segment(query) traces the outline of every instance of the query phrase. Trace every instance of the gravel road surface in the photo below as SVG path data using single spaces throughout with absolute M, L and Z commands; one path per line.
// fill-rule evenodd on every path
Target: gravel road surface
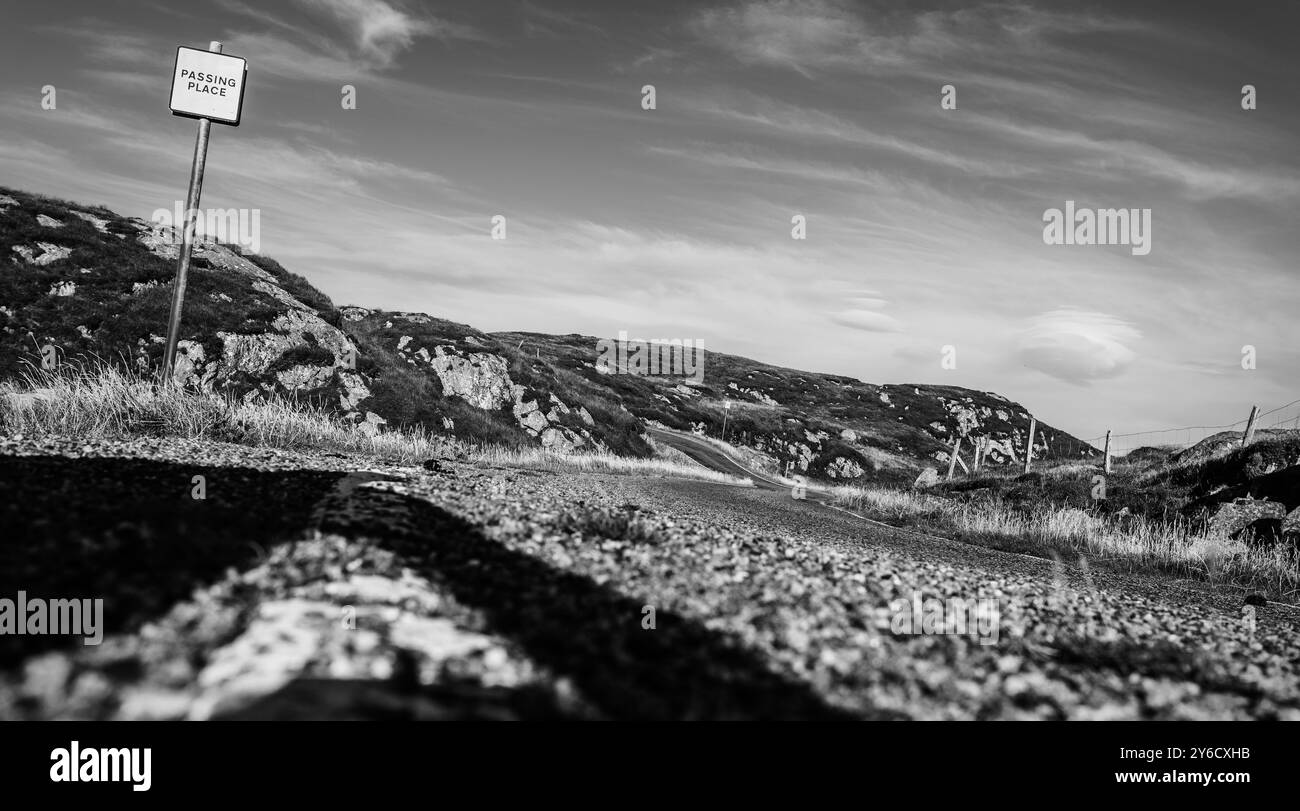
M 511 470 L 446 458 L 415 468 L 333 454 L 292 453 L 169 440 L 82 443 L 0 439 L 0 495 L 7 538 L 0 564 L 0 594 L 104 599 L 104 644 L 88 646 L 72 636 L 0 636 L 0 718 L 640 718 L 939 719 L 1300 718 L 1296 611 L 1272 604 L 1244 612 L 1239 596 L 1172 581 L 1071 566 L 883 528 L 818 504 L 793 499 L 784 487 L 743 487 L 674 479 Z M 979 618 L 957 622 L 963 604 Z

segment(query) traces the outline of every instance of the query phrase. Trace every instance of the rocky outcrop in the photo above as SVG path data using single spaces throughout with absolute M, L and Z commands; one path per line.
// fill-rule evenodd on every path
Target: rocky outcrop
M 576 411 L 553 394 L 549 395 L 549 408 L 543 409 L 535 397 L 530 397 L 527 389 L 511 380 L 507 362 L 501 356 L 485 352 L 465 352 L 457 347 L 441 344 L 434 346 L 432 353 L 424 346 L 417 347 L 412 336 L 403 335 L 397 341 L 397 354 L 411 364 L 429 368 L 437 376 L 445 395 L 459 397 L 470 405 L 485 410 L 498 410 L 509 406 L 517 424 L 545 448 L 561 453 L 569 453 L 590 443 L 599 445 L 585 428 L 577 432 L 563 424 L 564 417 L 574 414 L 588 426 L 594 426 L 594 420 L 584 407 Z
M 20 256 L 26 263 L 38 266 L 45 266 L 69 257 L 73 249 L 46 242 L 37 242 L 34 247 L 17 245 L 11 249 Z
M 493 410 L 503 407 L 512 400 L 512 383 L 509 376 L 507 362 L 499 356 L 487 353 L 473 353 L 467 356 L 452 348 L 438 346 L 427 362 L 437 375 L 446 394 L 460 397 L 470 404 L 480 409 Z
M 270 283 L 286 297 L 293 299 L 276 285 L 276 277 L 229 248 L 216 242 L 197 240 L 192 246 L 191 260 L 199 260 L 211 267 L 241 274 L 250 278 Z M 134 219 L 133 224 L 141 232 L 136 240 L 158 257 L 169 260 L 178 260 L 182 245 L 182 232 L 174 227 Z M 306 306 L 294 300 L 298 306 Z
M 550 395 L 551 408 L 544 413 L 535 400 L 527 400 L 525 387 L 515 385 L 512 389 L 513 399 L 512 410 L 521 425 L 529 434 L 538 438 L 543 447 L 562 453 L 569 453 L 583 446 L 592 438 L 585 428 L 580 435 L 561 423 L 561 416 L 571 413 L 571 409 L 562 401 L 554 395 Z
M 253 334 L 218 332 L 223 348 L 222 355 L 213 372 L 216 384 L 220 386 L 242 379 L 257 379 L 262 390 L 269 393 L 280 387 L 290 392 L 315 390 L 332 385 L 338 386 L 339 407 L 345 412 L 355 413 L 359 403 L 371 395 L 361 376 L 352 369 L 348 361 L 356 352 L 345 335 L 295 300 L 296 306 L 274 319 L 271 331 Z M 311 347 L 329 352 L 329 363 L 303 363 L 271 371 L 290 350 Z
M 359 418 L 359 406 L 371 394 L 362 376 L 353 369 L 356 351 L 344 333 L 322 319 L 320 315 L 280 286 L 275 276 L 224 245 L 201 240 L 194 243 L 192 256 L 212 268 L 238 275 L 252 290 L 267 296 L 283 308 L 265 332 L 219 331 L 215 334 L 221 345 L 220 357 L 208 357 L 201 345 L 191 341 L 179 342 L 175 380 L 206 390 L 252 386 L 254 390 L 242 392 L 244 397 L 281 392 L 290 394 L 334 387 L 339 407 L 344 413 Z M 176 228 L 134 219 L 131 224 L 140 232 L 136 240 L 160 259 L 174 260 L 179 256 L 180 232 Z M 285 354 L 308 349 L 313 361 L 284 366 Z M 136 284 L 132 293 L 139 295 L 153 284 Z M 231 297 L 220 293 L 219 300 L 231 302 Z
M 105 234 L 109 233 L 107 227 L 108 221 L 104 219 L 88 213 L 75 210 L 69 210 L 71 214 L 89 223 L 98 231 Z

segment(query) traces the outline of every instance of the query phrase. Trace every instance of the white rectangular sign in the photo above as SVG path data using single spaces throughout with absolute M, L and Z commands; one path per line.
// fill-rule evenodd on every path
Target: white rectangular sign
M 206 118 L 216 122 L 239 126 L 247 68 L 246 59 L 182 46 L 178 48 L 171 95 L 170 108 L 173 114 L 195 118 Z

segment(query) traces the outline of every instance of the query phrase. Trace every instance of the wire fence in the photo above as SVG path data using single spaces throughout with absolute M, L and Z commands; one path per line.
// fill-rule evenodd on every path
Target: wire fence
M 1214 435 L 1227 432 L 1242 435 L 1247 429 L 1249 417 L 1234 423 L 1210 426 L 1191 426 L 1122 434 L 1112 433 L 1110 446 L 1112 458 L 1123 458 L 1136 451 L 1148 448 L 1180 450 L 1191 446 Z M 1257 414 L 1254 429 L 1257 433 L 1263 430 L 1300 430 L 1300 399 Z M 1082 440 L 1098 450 L 1104 450 L 1106 437 L 1102 436 Z

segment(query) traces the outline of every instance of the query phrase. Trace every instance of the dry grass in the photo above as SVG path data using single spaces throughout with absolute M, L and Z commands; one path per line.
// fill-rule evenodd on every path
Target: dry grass
M 1232 584 L 1269 593 L 1273 598 L 1294 602 L 1300 597 L 1300 571 L 1295 554 L 1281 544 L 1265 548 L 1250 546 L 1246 541 L 1190 533 L 1187 524 L 1180 520 L 1162 521 L 1136 516 L 1110 517 L 1079 509 L 1038 506 L 1028 511 L 1014 509 L 996 502 L 961 502 L 927 493 L 879 488 L 840 487 L 835 490 L 835 502 L 866 516 L 996 548 L 1044 556 L 1081 557 L 1131 571 L 1155 571 L 1193 579 Z
M 0 382 L 0 430 L 9 435 L 48 436 L 87 440 L 158 436 L 213 440 L 290 450 L 323 450 L 358 454 L 413 465 L 434 457 L 460 456 L 496 465 L 558 471 L 579 471 L 684 477 L 733 484 L 753 483 L 715 472 L 689 461 L 632 458 L 593 453 L 562 455 L 539 448 L 514 449 L 492 446 L 470 446 L 454 438 L 413 429 L 373 432 L 305 404 L 277 398 L 242 403 L 226 396 L 164 386 L 107 364 L 80 367 L 68 366 L 55 372 L 31 368 L 20 379 Z
M 540 448 L 510 448 L 493 446 L 476 448 L 470 455 L 481 461 L 502 466 L 562 472 L 567 471 L 626 474 L 688 478 L 719 483 L 752 486 L 752 481 L 713 471 L 689 460 L 683 461 L 670 458 L 633 458 L 604 453 L 581 453 L 559 454 Z
M 58 371 L 28 370 L 20 379 L 0 382 L 0 430 L 12 435 L 49 436 L 89 440 L 160 436 L 227 441 L 254 446 L 293 450 L 316 449 L 359 454 L 416 465 L 427 458 L 465 452 L 457 440 L 419 431 L 371 432 L 304 404 L 278 399 L 240 402 L 221 395 L 189 391 L 170 386 L 161 386 L 107 364 L 87 367 L 66 367 Z

